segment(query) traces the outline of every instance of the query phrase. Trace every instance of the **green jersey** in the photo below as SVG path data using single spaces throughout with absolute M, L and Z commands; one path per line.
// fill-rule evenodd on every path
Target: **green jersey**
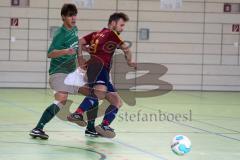
M 49 54 L 54 50 L 60 50 L 65 49 L 72 48 L 76 50 L 76 53 L 73 55 L 64 55 L 56 58 L 52 58 L 50 64 L 49 74 L 60 73 L 65 73 L 67 74 L 73 72 L 76 68 L 76 62 L 78 46 L 78 30 L 76 26 L 69 30 L 63 26 L 56 31 L 51 44 L 48 50 L 48 54 Z

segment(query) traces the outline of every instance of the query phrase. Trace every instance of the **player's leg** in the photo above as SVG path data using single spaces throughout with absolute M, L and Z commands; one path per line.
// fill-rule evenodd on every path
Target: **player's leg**
M 108 75 L 108 73 L 106 69 L 102 68 L 102 64 L 100 64 L 100 62 L 96 60 L 96 64 L 94 60 L 89 61 L 93 64 L 91 64 L 89 65 L 87 70 L 88 84 L 89 88 L 91 88 L 90 92 L 89 90 L 89 95 L 84 98 L 84 99 L 75 112 L 69 115 L 67 118 L 70 122 L 72 122 L 76 123 L 81 126 L 79 123 L 80 123 L 82 116 L 83 118 L 83 113 L 89 110 L 91 107 L 96 106 L 97 106 L 99 98 L 100 100 L 104 98 L 105 98 L 107 89 L 106 85 L 104 84 L 106 80 L 106 75 Z
M 78 93 L 83 95 L 88 96 L 91 92 L 93 89 L 88 86 L 90 85 L 86 84 L 83 87 L 82 85 L 84 81 L 87 81 L 87 77 L 84 71 L 78 68 L 77 71 L 74 72 L 68 75 L 64 82 L 66 84 L 74 86 L 79 86 L 78 91 Z M 85 135 L 94 137 L 98 136 L 98 134 L 95 130 L 95 119 L 97 116 L 97 111 L 98 103 L 96 103 L 95 106 L 91 107 L 90 110 L 92 111 L 87 112 L 88 119 L 87 126 L 85 131 Z M 71 117 L 70 120 L 71 121 L 72 121 Z M 82 124 L 80 125 L 84 125 L 86 124 Z M 94 77 L 89 77 L 92 78 Z M 83 80 L 84 79 L 86 80 Z M 78 82 L 75 82 L 76 81 Z M 82 119 L 82 116 L 81 117 Z
M 85 131 L 85 135 L 88 136 L 93 137 L 97 137 L 99 135 L 95 130 L 95 120 L 97 116 L 98 108 L 98 103 L 99 105 L 98 101 L 94 106 L 91 107 L 87 113 L 88 120 L 87 122 L 87 126 Z M 89 85 L 85 85 L 82 87 L 80 87 L 78 93 L 82 94 L 86 96 L 89 95 L 91 90 L 93 89 L 88 86 Z
M 67 115 L 67 119 L 71 122 L 78 124 L 80 126 L 86 126 L 86 122 L 83 119 L 83 113 L 87 111 L 91 108 L 95 106 L 98 106 L 98 100 L 103 98 L 104 96 L 105 98 L 106 90 L 106 86 L 102 85 L 96 85 L 89 95 L 85 97 L 81 104 L 79 106 L 76 111 L 68 116 Z
M 30 133 L 31 136 L 34 137 L 39 137 L 43 139 L 48 139 L 48 134 L 47 136 L 43 130 L 43 127 L 54 117 L 65 104 L 67 100 L 69 92 L 70 93 L 74 94 L 78 92 L 79 87 L 70 86 L 65 84 L 64 82 L 65 78 L 66 80 L 67 74 L 61 73 L 58 73 L 50 75 L 49 82 L 51 89 L 54 90 L 55 94 L 54 95 L 55 99 L 53 103 L 44 111 L 37 125 Z
M 95 127 L 95 119 L 97 118 L 98 110 L 98 103 L 96 104 L 94 105 L 96 106 L 92 106 L 87 113 L 88 120 L 88 124 L 86 129 L 85 131 L 85 135 L 88 136 L 95 137 L 99 136 L 99 133 L 96 132 Z M 95 86 L 95 95 L 97 95 L 99 99 L 103 99 L 105 97 L 106 91 L 105 92 L 106 87 L 105 86 L 101 86 L 97 85 L 99 86 Z
M 87 113 L 88 123 L 85 131 L 85 135 L 88 136 L 93 137 L 97 137 L 100 135 L 96 132 L 95 127 L 95 119 L 97 118 L 98 112 L 98 104 L 97 102 L 96 106 L 91 107 Z
M 48 139 L 49 136 L 43 131 L 44 126 L 60 111 L 60 108 L 64 106 L 67 100 L 68 94 L 67 92 L 58 92 L 53 96 L 55 96 L 55 100 L 51 105 L 46 108 L 37 124 L 35 128 L 30 132 L 30 136 L 34 137 L 39 137 L 43 139 Z
M 115 137 L 116 133 L 115 135 L 114 129 L 111 128 L 110 125 L 113 121 L 114 120 L 119 109 L 122 105 L 122 101 L 118 93 L 116 92 L 108 92 L 106 95 L 106 100 L 108 100 L 110 104 L 106 110 L 105 113 L 105 115 L 101 124 L 95 127 L 96 131 L 101 135 L 108 138 L 112 138 Z

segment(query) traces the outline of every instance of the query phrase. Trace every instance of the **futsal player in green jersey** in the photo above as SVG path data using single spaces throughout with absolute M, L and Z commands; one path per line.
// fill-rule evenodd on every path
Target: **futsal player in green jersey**
M 35 128 L 30 131 L 30 136 L 34 137 L 39 137 L 42 139 L 48 139 L 49 136 L 43 131 L 45 124 L 49 122 L 59 111 L 66 103 L 69 94 L 79 94 L 77 93 L 87 94 L 87 88 L 75 86 L 67 85 L 64 82 L 64 81 L 68 74 L 73 72 L 76 70 L 77 66 L 76 62 L 77 58 L 78 46 L 79 39 L 78 38 L 78 30 L 76 26 L 77 7 L 73 4 L 64 4 L 61 10 L 61 16 L 63 21 L 63 25 L 57 30 L 50 46 L 48 50 L 48 58 L 51 58 L 49 73 L 50 76 L 49 81 L 51 89 L 53 89 L 55 94 L 54 95 L 55 99 L 53 103 L 49 106 L 46 109 L 43 113 L 40 119 Z M 80 66 L 84 64 L 83 60 L 79 60 L 79 62 L 83 62 Z

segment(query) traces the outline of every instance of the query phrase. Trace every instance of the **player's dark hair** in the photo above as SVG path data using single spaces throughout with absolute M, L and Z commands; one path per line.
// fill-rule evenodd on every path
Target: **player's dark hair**
M 117 21 L 121 19 L 122 19 L 126 22 L 129 21 L 129 18 L 125 13 L 121 12 L 116 12 L 112 14 L 109 18 L 108 24 L 109 24 L 113 21 Z
M 76 6 L 75 5 L 70 3 L 67 3 L 63 5 L 61 11 L 61 16 L 72 16 L 77 15 L 78 11 Z

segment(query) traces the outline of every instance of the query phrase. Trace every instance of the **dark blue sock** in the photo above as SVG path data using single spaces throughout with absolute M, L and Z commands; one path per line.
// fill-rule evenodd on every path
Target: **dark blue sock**
M 98 108 L 99 103 L 97 101 L 96 105 L 91 107 L 87 113 L 88 122 L 87 127 L 87 129 L 92 130 L 96 129 L 95 128 L 95 119 L 97 118 Z
M 105 112 L 105 115 L 102 123 L 105 125 L 110 125 L 111 123 L 115 118 L 118 111 L 118 108 L 116 106 L 112 105 L 110 105 Z
M 84 98 L 84 99 L 76 111 L 78 113 L 82 114 L 84 112 L 89 110 L 92 106 L 96 106 L 97 102 L 98 104 L 98 99 L 97 98 L 89 97 L 90 96 Z

